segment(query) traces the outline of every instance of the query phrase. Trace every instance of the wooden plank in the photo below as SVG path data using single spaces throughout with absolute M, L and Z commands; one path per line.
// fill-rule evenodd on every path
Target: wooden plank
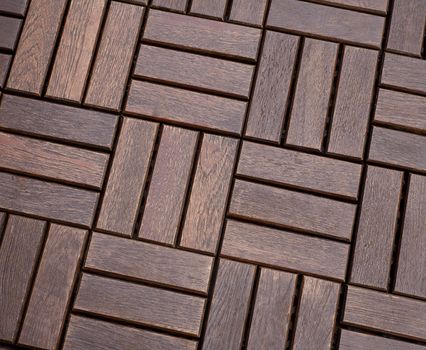
M 369 155 L 369 159 L 377 162 L 399 166 L 426 172 L 426 152 L 423 151 L 426 149 L 426 137 L 419 135 L 393 130 L 376 127 L 374 127 L 373 130 Z
M 0 243 L 2 240 L 5 228 L 6 221 L 7 215 L 6 213 L 2 212 L 0 212 Z M 1 247 L 1 242 L 0 245 Z
M 154 282 L 159 284 L 181 289 L 200 292 L 207 294 L 213 259 L 207 256 L 161 246 L 116 237 L 109 235 L 94 232 L 92 236 L 88 253 L 85 263 L 85 269 L 95 272 L 104 272 L 113 275 L 144 281 Z
M 357 10 L 362 10 L 369 11 L 382 14 L 386 14 L 388 5 L 388 0 L 317 0 L 317 2 L 334 5 L 333 4 L 346 8 Z
M 22 20 L 20 19 L 8 17 L 0 16 L 0 48 L 7 50 L 14 50 L 17 42 L 19 32 L 21 25 Z
M 106 322 L 74 315 L 72 315 L 70 321 L 64 345 L 64 350 L 87 350 L 88 347 L 92 349 L 102 349 L 119 350 L 126 349 L 130 350 L 134 349 L 145 350 L 157 349 L 166 350 L 195 350 L 197 346 L 197 342 L 167 335 Z
M 15 56 L 7 86 L 11 89 L 26 91 L 37 95 L 41 95 L 44 82 L 53 51 L 58 32 L 67 1 L 65 0 L 33 0 L 30 5 Z
M 294 99 L 292 107 L 286 142 L 294 145 L 321 150 L 331 91 L 336 63 L 338 46 L 337 44 L 307 38 L 304 44 L 301 62 Z
M 374 119 L 375 123 L 390 125 L 401 129 L 405 129 L 409 131 L 422 132 L 426 132 L 426 98 L 420 96 L 384 89 L 380 89 L 379 92 Z
M 408 198 L 403 228 L 403 231 L 399 256 L 397 276 L 395 290 L 400 293 L 426 298 L 426 285 L 425 281 L 426 271 L 426 239 L 425 229 L 426 225 L 426 177 L 418 175 L 411 175 L 410 181 Z
M 153 327 L 166 329 L 194 336 L 199 336 L 201 322 L 204 310 L 205 299 L 199 297 L 187 295 L 150 287 L 97 276 L 84 274 L 81 281 L 74 308 L 78 310 L 138 324 L 144 324 Z
M 228 195 L 230 188 L 233 173 L 234 161 L 237 149 L 237 140 L 214 135 L 205 134 L 203 139 L 188 206 L 180 244 L 185 247 L 189 248 L 213 253 L 216 251 L 219 238 L 225 213 Z
M 140 6 L 117 2 L 113 1 L 109 9 L 98 52 L 96 58 L 88 87 L 85 104 L 97 106 L 119 111 L 130 70 L 132 59 L 136 46 L 144 8 Z
M 162 131 L 161 141 L 156 158 L 154 169 L 145 206 L 143 212 L 142 222 L 139 231 L 139 237 L 155 241 L 173 245 L 176 239 L 183 210 L 185 198 L 189 184 L 190 175 L 195 154 L 198 134 L 196 132 L 170 126 L 165 126 Z
M 266 9 L 266 0 L 234 0 L 232 4 L 230 15 L 230 20 L 235 22 L 252 24 L 260 26 L 262 25 Z
M 378 52 L 376 51 L 346 46 L 345 48 L 334 112 L 332 122 L 330 137 L 328 147 L 328 152 L 332 153 L 341 154 L 357 158 L 362 158 L 363 154 L 370 113 L 370 107 L 372 102 L 376 68 L 377 64 Z
M 349 249 L 349 245 L 342 243 L 288 232 L 255 225 L 240 222 L 228 219 L 226 227 L 221 253 L 224 256 L 242 259 L 249 262 L 306 273 L 340 280 L 344 280 Z
M 157 132 L 158 125 L 154 123 L 126 118 L 125 117 L 118 141 L 115 155 L 113 161 L 96 228 L 112 232 L 120 233 L 124 235 L 131 235 L 139 206 L 155 140 Z
M 58 49 L 46 94 L 51 97 L 80 102 L 82 101 L 85 84 L 88 77 L 89 69 L 99 30 L 106 0 L 73 0 L 70 6 Z
M 2 0 L 2 1 L 0 5 L 0 11 L 7 13 L 12 14 L 23 16 L 25 15 L 25 13 L 27 6 L 28 0 Z
M 185 12 L 187 4 L 187 0 L 153 0 L 152 6 L 158 7 L 161 8 L 170 9 L 182 12 Z
M 294 350 L 310 349 L 327 350 L 331 349 L 333 332 L 339 298 L 340 284 L 315 278 L 303 276 L 302 294 L 298 314 L 293 346 Z
M 343 322 L 350 325 L 354 325 L 361 328 L 369 329 L 391 334 L 404 336 L 410 338 L 424 341 L 426 338 L 426 304 L 421 301 L 409 298 L 384 293 L 352 286 L 349 286 L 348 289 L 344 314 Z
M 60 340 L 61 331 L 64 323 L 74 284 L 79 263 L 82 257 L 85 240 L 87 235 L 87 231 L 54 224 L 50 227 L 42 258 L 40 264 L 18 342 L 19 344 L 46 349 L 51 349 L 56 348 Z
M 224 349 L 240 349 L 245 323 L 249 306 L 251 290 L 254 282 L 255 270 L 255 266 L 243 264 L 238 262 L 221 259 L 219 264 L 219 268 L 209 314 L 206 331 L 204 338 L 203 350 Z
M 99 194 L 95 192 L 71 187 L 25 177 L 0 172 L 0 204 L 0 208 L 4 208 L 13 211 L 18 211 L 27 214 L 59 221 L 81 225 L 87 227 L 91 226 L 98 200 Z
M 256 299 L 251 324 L 247 350 L 265 349 L 276 350 L 281 349 L 285 346 L 286 342 L 288 327 L 290 321 L 291 309 L 295 287 L 296 275 L 269 269 L 261 269 L 259 284 L 256 295 Z
M 11 342 L 15 341 L 25 301 L 29 292 L 30 281 L 34 273 L 38 257 L 42 244 L 46 222 L 17 216 L 10 214 L 0 249 L 0 339 Z
M 75 184 L 79 184 L 99 189 L 102 185 L 105 172 L 109 157 L 107 154 L 96 152 L 34 139 L 0 132 L 0 152 L 2 156 L 0 159 L 0 167 L 4 169 L 8 169 L 25 173 L 38 175 L 50 179 L 62 180 L 69 183 Z
M 251 81 L 254 69 L 254 66 L 246 64 L 199 55 L 173 50 L 166 49 L 142 44 L 136 65 L 134 74 L 139 77 L 143 77 L 153 79 L 160 81 L 172 82 L 187 87 L 193 87 L 209 91 L 226 93 L 234 96 L 248 98 L 250 91 Z
M 245 141 L 242 147 L 237 170 L 237 174 L 252 179 L 260 179 L 269 181 L 273 184 L 294 186 L 296 188 L 307 188 L 321 193 L 334 194 L 356 199 L 358 194 L 358 190 L 361 172 L 361 165 L 338 160 L 275 147 L 268 146 Z
M 0 53 L 0 88 L 3 88 L 6 81 L 6 77 L 8 72 L 10 63 L 11 61 L 12 55 Z
M 261 33 L 260 29 L 244 27 L 233 24 L 206 19 L 165 12 L 156 10 L 151 10 L 149 14 L 144 34 L 144 40 L 160 43 L 168 44 L 175 47 L 179 47 L 191 49 L 197 51 L 202 51 L 235 57 L 245 58 L 253 60 L 256 60 Z M 193 33 L 197 33 L 196 37 Z
M 296 192 L 259 184 L 236 180 L 233 191 L 229 212 L 232 216 L 272 224 L 286 228 L 294 228 L 313 233 L 318 233 L 327 236 L 334 237 L 350 241 L 351 237 L 356 207 L 354 204 L 341 202 L 308 194 Z
M 79 145 L 81 144 L 101 147 L 111 150 L 118 118 L 115 115 L 66 106 L 22 97 L 8 95 L 4 95 L 0 107 L 0 127 L 3 129 L 22 132 L 32 135 L 40 135 L 55 140 L 65 140 Z
M 223 18 L 227 4 L 227 0 L 193 0 L 192 3 L 190 12 L 197 14 L 204 15 L 216 18 Z
M 271 141 L 276 143 L 280 142 L 284 120 L 291 80 L 296 59 L 297 48 L 299 40 L 297 36 L 291 36 L 286 34 L 267 31 L 260 60 L 256 82 L 250 108 L 246 132 L 246 136 Z
M 402 172 L 372 166 L 368 166 L 367 175 L 362 203 L 353 263 L 350 281 L 357 284 L 381 289 L 386 291 L 388 286 L 392 256 L 393 247 L 402 185 Z

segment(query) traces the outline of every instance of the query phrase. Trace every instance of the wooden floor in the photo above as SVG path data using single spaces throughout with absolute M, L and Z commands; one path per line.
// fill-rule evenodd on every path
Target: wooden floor
M 426 0 L 0 0 L 0 349 L 231 350 L 235 349 L 328 350 L 426 350 Z

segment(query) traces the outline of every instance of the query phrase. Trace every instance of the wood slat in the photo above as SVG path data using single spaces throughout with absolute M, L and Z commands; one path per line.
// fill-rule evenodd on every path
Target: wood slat
M 190 12 L 193 13 L 204 15 L 216 18 L 223 18 L 227 4 L 227 0 L 193 0 L 192 3 Z
M 136 46 L 144 8 L 140 6 L 117 2 L 113 1 L 109 9 L 105 25 L 88 87 L 85 104 L 92 105 L 114 110 L 119 110 L 120 108 L 129 73 L 133 55 Z
M 7 13 L 12 14 L 23 16 L 25 15 L 26 7 L 27 9 L 28 0 L 2 0 L 1 4 L 0 5 L 0 11 Z
M 339 280 L 344 280 L 349 249 L 347 244 L 332 241 L 288 232 L 255 225 L 240 222 L 228 219 L 227 223 L 221 253 L 224 256 L 242 259 L 249 262 L 297 271 L 315 275 L 328 277 Z
M 6 81 L 6 77 L 8 72 L 10 63 L 11 61 L 12 55 L 0 53 L 0 88 L 3 88 Z
M 134 222 L 136 218 L 150 161 L 155 139 L 157 133 L 158 125 L 154 123 L 127 118 L 124 119 L 110 173 L 98 220 L 96 227 L 102 230 L 119 233 L 125 235 L 131 235 L 133 231 Z
M 346 8 L 362 10 L 380 13 L 382 14 L 386 14 L 388 4 L 388 0 L 317 0 L 317 2 L 334 5 L 333 4 Z
M 216 251 L 219 238 L 225 213 L 228 195 L 232 178 L 234 165 L 234 160 L 237 149 L 237 140 L 213 135 L 205 134 L 203 139 L 194 179 L 182 233 L 180 245 L 189 248 L 213 253 Z
M 235 22 L 252 24 L 257 25 L 262 25 L 266 9 L 266 0 L 235 0 L 232 2 L 232 6 L 230 14 L 230 20 Z
M 280 142 L 291 81 L 296 58 L 297 48 L 299 40 L 296 36 L 292 36 L 285 34 L 267 31 L 260 60 L 256 82 L 250 108 L 246 132 L 246 136 L 271 141 L 276 143 Z
M 280 189 L 274 187 L 253 183 L 237 180 L 234 187 L 229 212 L 232 216 L 248 219 L 265 223 L 269 223 L 284 227 L 295 228 L 308 232 L 317 233 L 350 241 L 356 206 L 352 204 L 340 202 L 307 194 Z
M 19 32 L 21 25 L 22 20 L 20 19 L 8 17 L 0 16 L 0 48 L 7 50 L 14 50 L 16 45 Z
M 23 308 L 29 292 L 30 281 L 34 273 L 38 257 L 42 244 L 46 222 L 13 215 L 10 214 L 0 249 L 0 339 L 12 342 L 15 340 L 22 315 Z
M 328 147 L 328 152 L 332 153 L 341 154 L 357 158 L 362 158 L 368 126 L 371 103 L 372 102 L 376 68 L 377 64 L 378 52 L 376 51 L 346 46 L 345 48 L 339 82 Z
M 139 231 L 139 237 L 155 241 L 173 245 L 175 243 L 183 210 L 186 192 L 189 185 L 190 176 L 196 149 L 198 135 L 196 132 L 169 126 L 165 126 L 161 135 L 161 141 L 156 158 L 154 169 L 145 206 L 143 210 L 143 215 L 141 225 Z
M 97 276 L 84 274 L 80 286 L 74 306 L 75 309 L 111 318 L 118 319 L 137 324 L 144 324 L 153 327 L 166 329 L 198 337 L 200 330 L 200 326 L 204 310 L 205 299 L 201 298 L 150 287 Z
M 0 212 L 0 243 L 2 240 L 5 228 L 6 221 L 7 215 L 6 213 L 2 212 Z M 1 246 L 1 242 L 0 244 Z
M 21 35 L 20 40 L 9 77 L 7 87 L 13 89 L 26 91 L 40 96 L 49 65 L 60 25 L 67 1 L 65 0 L 33 0 L 30 5 Z
M 402 183 L 402 172 L 371 166 L 368 167 L 360 216 L 351 275 L 351 282 L 367 286 L 378 288 L 386 291 L 388 286 L 394 241 Z
M 77 268 L 82 257 L 83 249 L 87 234 L 87 231 L 59 225 L 52 225 L 50 228 L 44 250 L 31 296 L 18 342 L 23 345 L 32 346 L 45 349 L 52 349 L 56 348 L 60 340 L 60 335 L 64 323 L 76 276 Z
M 71 3 L 56 56 L 46 95 L 56 98 L 81 102 L 83 97 L 84 88 L 88 77 L 89 69 L 99 30 L 106 1 L 104 0 L 74 0 Z
M 153 1 L 152 5 L 156 7 L 170 9 L 178 11 L 183 12 L 186 10 L 187 2 L 187 0 L 153 0 Z
M 225 349 L 239 349 L 241 345 L 245 321 L 247 316 L 251 291 L 254 282 L 255 272 L 255 266 L 243 264 L 238 262 L 221 259 L 219 264 L 219 268 L 211 304 L 202 350 Z

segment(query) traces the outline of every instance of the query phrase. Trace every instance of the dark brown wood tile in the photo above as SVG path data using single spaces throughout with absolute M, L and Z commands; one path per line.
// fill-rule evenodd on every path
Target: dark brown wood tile
M 0 5 L 0 11 L 11 14 L 20 15 L 20 16 L 24 16 L 29 0 L 2 0 L 1 4 Z
M 3 88 L 6 80 L 7 73 L 9 69 L 10 64 L 12 57 L 12 55 L 0 53 L 0 88 Z
M 20 19 L 2 16 L 0 16 L 0 48 L 8 50 L 14 50 L 17 42 L 18 35 L 21 25 L 21 21 Z

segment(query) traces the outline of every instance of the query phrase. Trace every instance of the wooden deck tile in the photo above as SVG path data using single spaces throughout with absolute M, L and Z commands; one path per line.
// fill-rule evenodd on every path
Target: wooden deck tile
M 193 0 L 191 7 L 191 13 L 195 13 L 197 14 L 209 16 L 211 17 L 222 18 L 224 15 L 227 2 L 226 0 Z
M 7 73 L 9 69 L 10 64 L 12 57 L 12 55 L 0 53 L 0 88 L 3 88 L 6 80 Z
M 235 0 L 232 2 L 232 6 L 230 14 L 230 20 L 241 23 L 245 23 L 257 25 L 262 25 L 263 20 L 265 15 L 267 2 L 266 0 Z
M 187 0 L 153 0 L 153 6 L 161 8 L 176 10 L 177 11 L 184 12 L 186 8 L 187 4 Z
M 356 10 L 366 10 L 370 11 L 384 14 L 387 12 L 388 0 L 318 0 L 318 2 L 326 4 L 335 5 L 342 6 L 340 7 Z
M 21 25 L 21 20 L 16 18 L 12 18 L 3 16 L 0 16 L 0 48 L 7 50 L 14 50 L 17 42 L 18 35 Z
M 29 2 L 28 0 L 3 0 L 0 5 L 0 11 L 10 14 L 24 16 L 27 6 Z

